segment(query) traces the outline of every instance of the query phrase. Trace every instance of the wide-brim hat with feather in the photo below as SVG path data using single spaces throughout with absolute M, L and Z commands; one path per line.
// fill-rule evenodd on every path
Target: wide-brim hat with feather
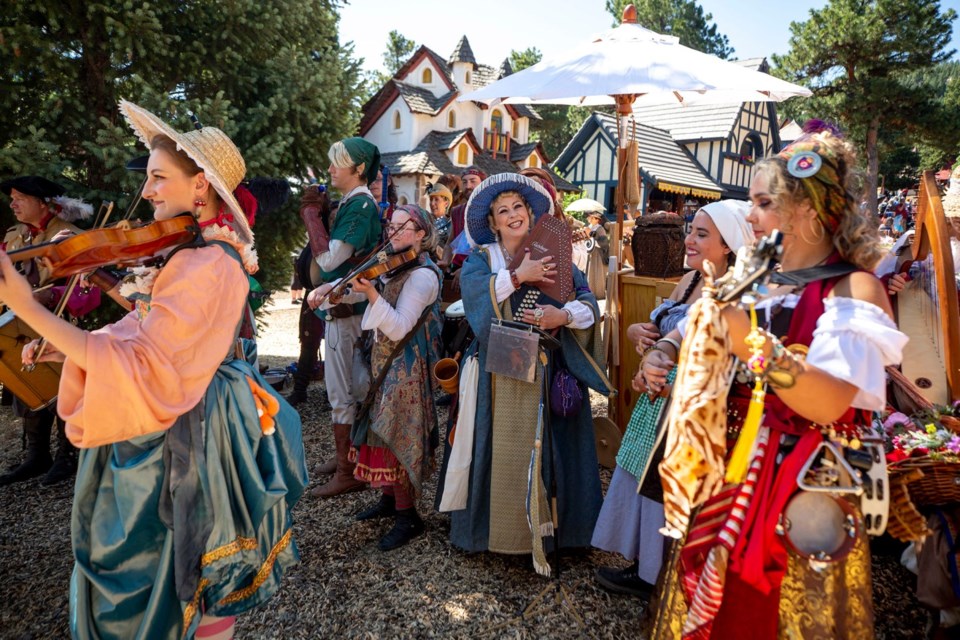
M 93 213 L 92 206 L 80 199 L 71 198 L 64 195 L 66 189 L 59 184 L 39 176 L 19 176 L 0 183 L 0 191 L 7 196 L 11 195 L 12 190 L 40 199 L 46 203 L 53 214 L 67 222 L 73 222 L 91 217 Z
M 253 234 L 243 210 L 233 193 L 243 180 L 245 173 L 245 162 L 237 147 L 224 132 L 217 128 L 207 126 L 184 133 L 178 132 L 150 112 L 126 100 L 121 100 L 119 104 L 120 110 L 141 141 L 150 149 L 153 138 L 161 134 L 168 137 L 199 166 L 233 217 L 233 227 L 242 242 L 253 243 Z
M 494 243 L 497 239 L 495 234 L 490 228 L 488 219 L 493 201 L 502 193 L 512 191 L 519 193 L 531 209 L 534 218 L 533 225 L 544 214 L 553 215 L 553 199 L 538 181 L 518 174 L 510 173 L 502 173 L 486 178 L 474 189 L 467 203 L 465 216 L 467 240 L 473 246 Z

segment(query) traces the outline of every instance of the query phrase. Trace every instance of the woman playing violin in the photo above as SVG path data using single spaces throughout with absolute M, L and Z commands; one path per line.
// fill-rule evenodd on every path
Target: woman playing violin
M 237 334 L 247 306 L 247 272 L 257 269 L 251 229 L 233 194 L 244 174 L 244 161 L 225 133 L 210 127 L 182 135 L 137 105 L 122 101 L 119 109 L 151 152 L 143 195 L 153 206 L 158 221 L 191 210 L 202 225 L 206 245 L 170 252 L 161 268 L 141 269 L 135 285 L 138 308 L 116 323 L 90 333 L 56 317 L 32 299 L 28 282 L 17 273 L 6 254 L 0 254 L 0 298 L 57 348 L 42 357 L 65 359 L 58 403 L 69 439 L 82 449 L 72 516 L 72 543 L 76 561 L 70 593 L 72 635 L 76 638 L 163 638 L 232 634 L 233 616 L 262 603 L 276 592 L 285 569 L 297 561 L 298 553 L 292 538 L 290 511 L 307 483 L 299 419 L 237 352 Z M 273 435 L 257 413 L 263 408 L 277 419 Z M 24 362 L 33 362 L 35 344 L 24 350 Z
M 356 462 L 355 479 L 381 489 L 382 495 L 377 505 L 356 515 L 357 521 L 394 516 L 394 527 L 378 542 L 382 551 L 395 550 L 423 532 L 424 524 L 416 512 L 415 503 L 433 466 L 433 455 L 438 439 L 431 371 L 438 358 L 440 325 L 439 298 L 441 273 L 429 255 L 436 243 L 436 231 L 428 213 L 414 205 L 400 205 L 394 212 L 387 229 L 394 252 L 409 251 L 410 260 L 372 280 L 360 276 L 352 285 L 353 291 L 342 298 L 341 303 L 369 302 L 361 321 L 361 329 L 375 331 L 371 359 L 372 388 L 358 415 L 351 434 L 352 448 L 349 458 Z M 319 287 L 317 295 L 323 297 L 337 282 Z
M 542 537 L 550 529 L 547 508 L 541 509 L 532 532 L 527 519 L 528 471 L 541 405 L 541 383 L 545 370 L 538 365 L 534 383 L 485 372 L 491 341 L 492 318 L 521 321 L 556 334 L 562 347 L 549 355 L 551 372 L 562 357 L 585 401 L 571 416 L 550 415 L 553 451 L 544 455 L 544 486 L 549 486 L 548 470 L 551 454 L 556 471 L 562 547 L 587 547 L 602 499 L 587 387 L 607 393 L 610 386 L 604 374 L 600 349 L 597 302 L 579 271 L 571 265 L 573 300 L 553 301 L 538 297 L 537 286 L 552 283 L 558 276 L 557 262 L 551 255 L 535 261 L 525 254 L 516 269 L 509 268 L 516 255 L 520 254 L 536 219 L 553 213 L 553 200 L 538 181 L 515 174 L 499 174 L 482 181 L 467 203 L 466 224 L 469 241 L 474 249 L 463 267 L 462 286 L 465 314 L 477 338 L 471 350 L 479 354 L 479 366 L 473 448 L 465 506 L 451 513 L 451 542 L 468 551 L 488 550 L 514 554 L 534 552 L 535 562 L 544 548 Z M 451 483 L 450 469 L 444 482 Z M 529 293 L 537 303 L 529 304 Z

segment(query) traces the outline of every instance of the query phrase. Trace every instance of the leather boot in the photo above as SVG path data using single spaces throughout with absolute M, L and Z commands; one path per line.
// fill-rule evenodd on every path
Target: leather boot
M 638 574 L 639 562 L 635 561 L 631 566 L 621 569 L 614 567 L 598 567 L 595 571 L 595 577 L 598 583 L 604 588 L 615 593 L 649 598 L 652 593 L 654 586 L 641 579 Z
M 325 462 L 319 463 L 312 469 L 312 473 L 316 475 L 328 475 L 334 473 L 337 468 L 337 460 L 335 455 Z
M 390 495 L 382 494 L 380 499 L 377 504 L 367 509 L 356 514 L 355 520 L 362 521 L 377 519 L 388 517 L 396 515 L 395 500 L 394 496 Z
M 65 435 L 65 423 L 57 418 L 57 452 L 52 466 L 46 475 L 41 481 L 42 485 L 49 486 L 73 478 L 77 470 L 78 458 L 78 450 Z
M 379 548 L 383 551 L 390 551 L 398 548 L 406 544 L 411 540 L 424 532 L 425 526 L 414 508 L 400 510 L 396 512 L 394 527 L 379 541 Z
M 50 451 L 50 433 L 53 420 L 53 415 L 48 412 L 41 412 L 37 416 L 23 417 L 23 426 L 26 444 L 26 455 L 22 464 L 0 477 L 0 486 L 19 482 L 45 474 L 51 466 L 52 462 Z
M 333 428 L 335 437 L 337 468 L 332 478 L 325 484 L 312 490 L 311 496 L 326 498 L 346 493 L 363 490 L 366 484 L 354 478 L 353 473 L 356 465 L 350 462 L 348 457 L 351 444 L 350 439 L 351 424 L 334 424 Z

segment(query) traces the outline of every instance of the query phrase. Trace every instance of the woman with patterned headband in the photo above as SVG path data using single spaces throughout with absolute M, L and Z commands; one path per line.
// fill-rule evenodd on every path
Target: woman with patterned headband
M 375 331 L 371 357 L 371 374 L 374 380 L 367 398 L 363 399 L 351 432 L 350 460 L 355 463 L 354 478 L 382 491 L 379 503 L 355 516 L 359 521 L 394 517 L 394 526 L 379 541 L 380 550 L 389 551 L 404 545 L 424 531 L 424 524 L 414 508 L 433 466 L 433 453 L 438 443 L 438 431 L 431 374 L 434 363 L 438 360 L 440 324 L 439 300 L 441 272 L 429 255 L 436 244 L 436 231 L 429 214 L 416 205 L 400 205 L 395 210 L 387 230 L 394 251 L 414 250 L 417 257 L 372 281 L 360 278 L 338 303 L 368 302 L 361 321 L 361 329 Z M 338 281 L 318 287 L 319 296 L 326 295 Z
M 725 443 L 725 454 L 698 509 L 684 511 L 683 495 L 692 495 L 677 472 L 683 465 L 672 460 L 670 439 L 661 472 L 665 478 L 666 534 L 678 539 L 664 577 L 651 638 L 726 638 L 737 637 L 768 638 L 872 638 L 873 630 L 869 549 L 861 526 L 855 527 L 853 542 L 817 564 L 791 550 L 793 530 L 777 526 L 792 499 L 813 496 L 799 488 L 798 474 L 824 441 L 856 448 L 869 427 L 872 412 L 885 408 L 885 365 L 898 364 L 906 338 L 894 325 L 885 289 L 871 271 L 881 254 L 875 225 L 859 211 L 854 172 L 855 160 L 851 145 L 829 130 L 808 133 L 778 155 L 759 162 L 750 191 L 753 206 L 748 219 L 757 238 L 778 229 L 784 234 L 780 281 L 786 284 L 756 306 L 759 322 L 755 332 L 745 310 L 732 304 L 722 309 L 730 350 L 741 362 L 728 395 L 715 394 L 717 404 L 725 401 L 726 423 L 672 422 L 673 436 L 697 451 L 705 441 Z M 860 506 L 844 497 L 824 498 L 839 511 L 858 519 Z M 750 412 L 752 391 L 757 379 L 766 387 L 766 395 L 752 396 L 762 413 Z M 674 397 L 674 411 L 683 409 L 684 399 Z M 703 336 L 700 326 L 688 339 L 694 341 Z M 716 336 L 724 345 L 722 329 L 714 329 Z M 696 358 L 705 363 L 709 358 L 701 352 Z M 762 415 L 760 423 L 747 416 Z M 748 336 L 758 352 L 747 346 Z

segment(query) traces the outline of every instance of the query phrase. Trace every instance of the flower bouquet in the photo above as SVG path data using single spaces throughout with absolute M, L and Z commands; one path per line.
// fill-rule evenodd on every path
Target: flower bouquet
M 952 504 L 960 501 L 960 406 L 926 408 L 910 416 L 897 412 L 889 414 L 883 421 L 877 421 L 874 426 L 884 438 L 891 488 L 891 525 L 894 519 L 897 499 L 907 499 L 913 506 L 922 508 Z M 902 504 L 904 521 L 910 508 Z

